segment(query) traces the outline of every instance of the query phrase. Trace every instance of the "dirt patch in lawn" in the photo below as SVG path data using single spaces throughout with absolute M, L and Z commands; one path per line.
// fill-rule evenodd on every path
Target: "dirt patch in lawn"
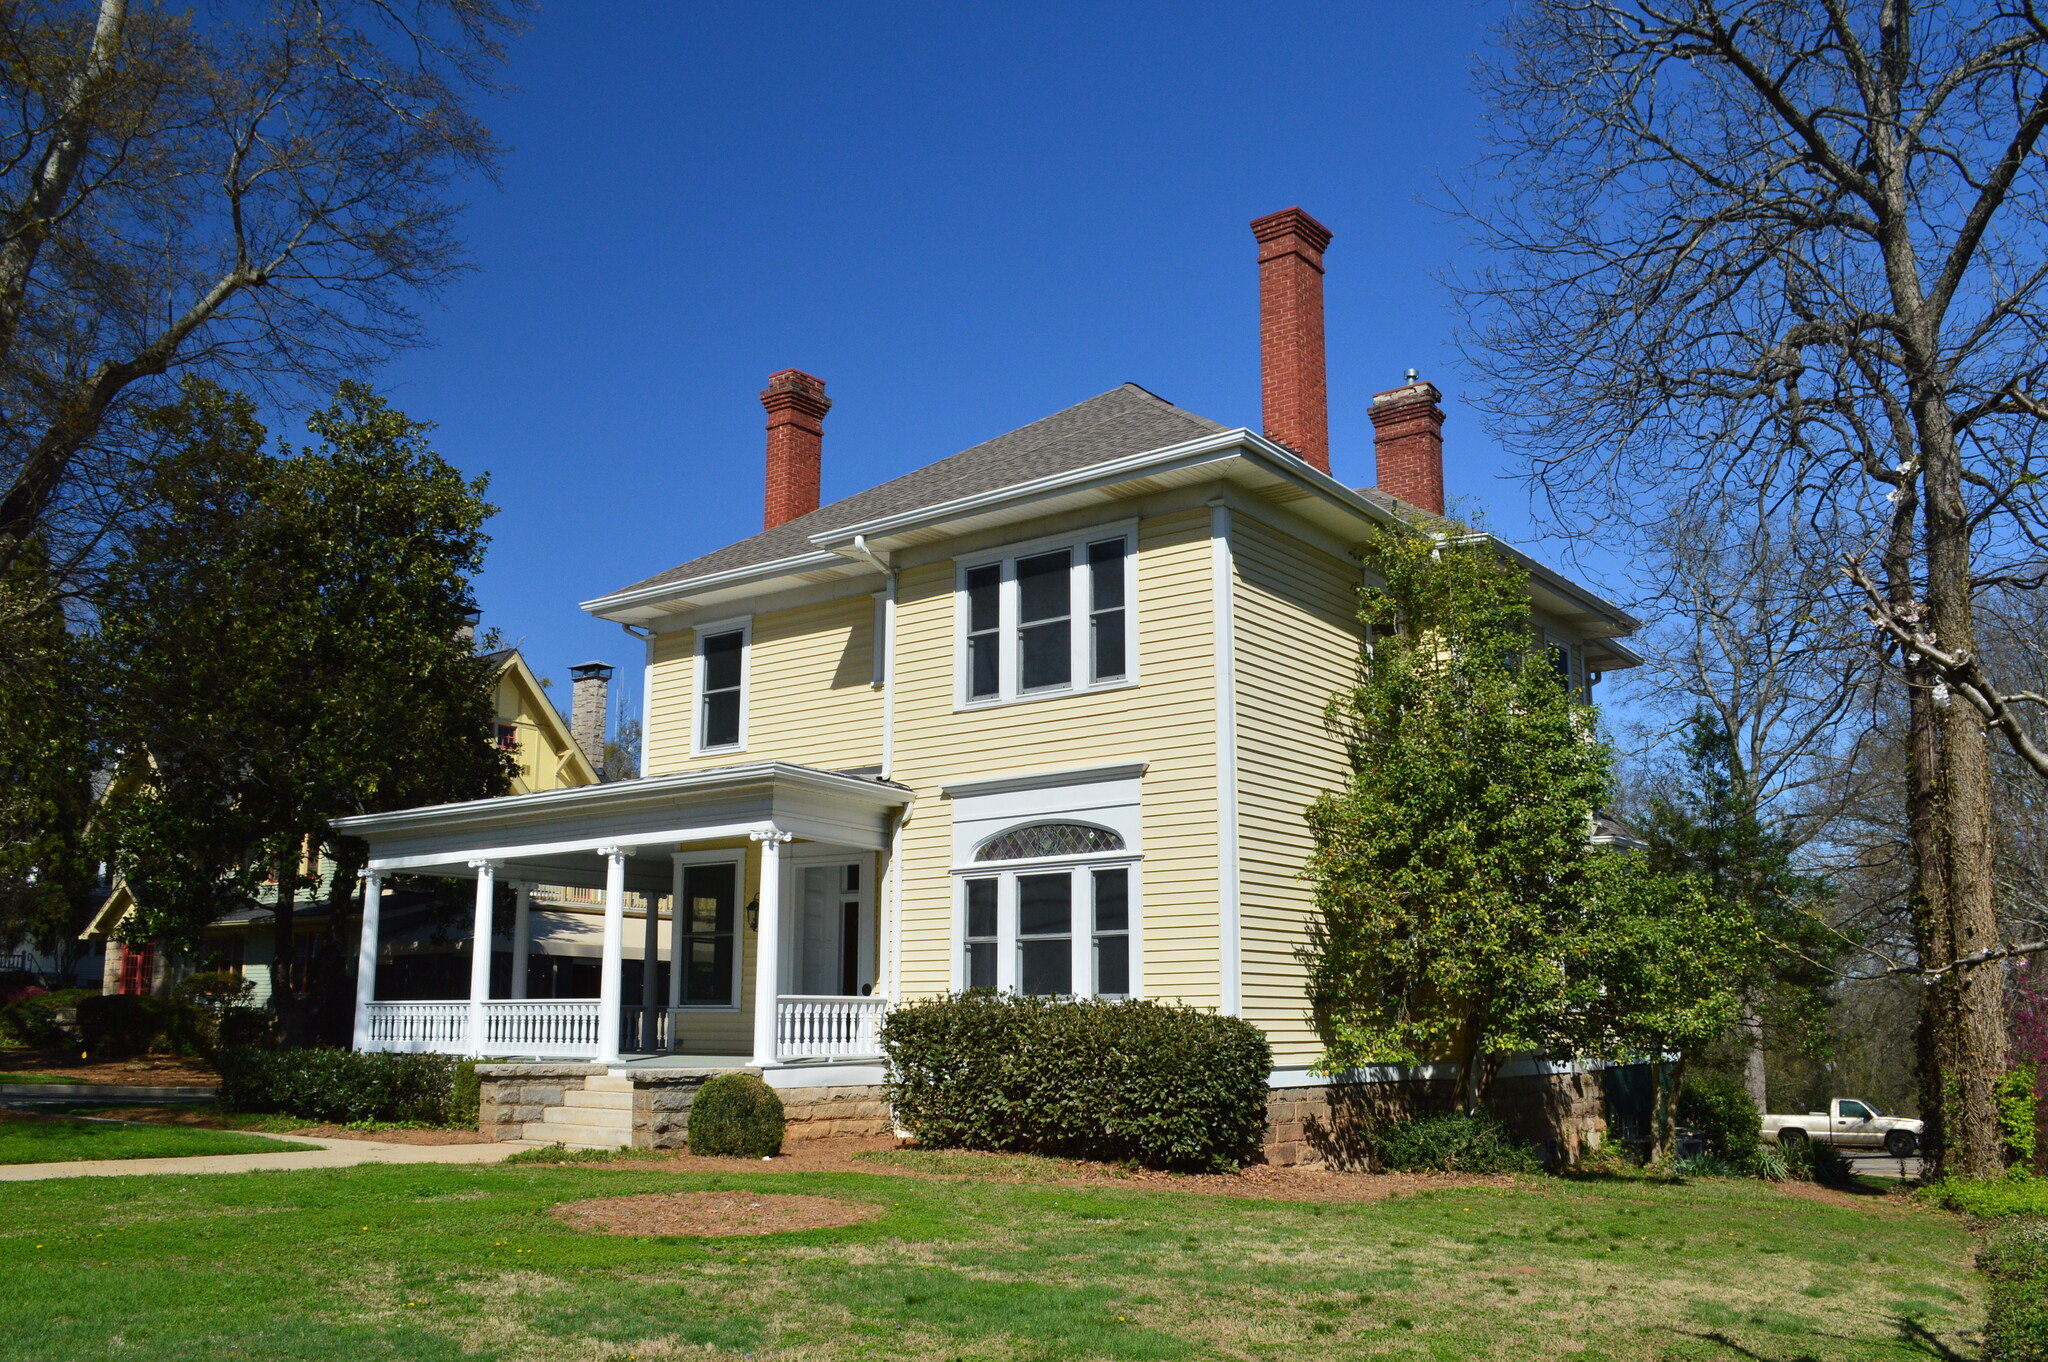
M 1788 1180 L 1772 1184 L 1780 1195 L 1835 1206 L 1900 1214 L 1915 1210 L 1915 1205 L 1906 1194 L 1908 1189 L 1903 1185 L 1882 1190 L 1863 1187 L 1852 1189 L 1839 1189 L 1806 1182 Z
M 879 1205 L 818 1196 L 740 1192 L 699 1192 L 678 1194 L 655 1194 L 587 1200 L 557 1205 L 551 1213 L 576 1227 L 617 1235 L 719 1237 L 761 1235 L 845 1226 L 870 1220 L 883 1213 Z
M 852 1137 L 795 1141 L 772 1160 L 698 1156 L 679 1151 L 651 1157 L 642 1156 L 580 1166 L 627 1172 L 657 1170 L 704 1172 L 841 1172 L 1085 1187 L 1113 1187 L 1283 1201 L 1343 1203 L 1371 1202 L 1429 1191 L 1516 1185 L 1513 1178 L 1421 1173 L 1380 1174 L 1335 1172 L 1320 1168 L 1253 1165 L 1231 1174 L 1175 1174 L 1088 1161 L 955 1150 L 928 1150 L 888 1137 Z
M 101 1060 L 80 1060 L 75 1053 L 8 1048 L 0 1050 L 0 1071 L 75 1078 L 87 1083 L 134 1086 L 218 1086 L 220 1076 L 201 1060 L 175 1056 L 149 1056 Z

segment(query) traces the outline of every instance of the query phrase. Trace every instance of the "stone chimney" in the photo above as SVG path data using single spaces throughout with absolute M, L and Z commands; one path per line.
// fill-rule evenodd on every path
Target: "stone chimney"
M 822 421 L 831 404 L 822 379 L 792 368 L 772 375 L 760 397 L 768 414 L 764 520 L 766 530 L 817 510 L 820 503 Z
M 571 733 L 573 739 L 595 769 L 602 773 L 607 722 L 608 684 L 614 670 L 613 665 L 599 661 L 593 661 L 571 667 L 572 686 Z
M 1296 206 L 1253 220 L 1250 225 L 1259 246 L 1262 381 L 1264 433 L 1325 473 L 1330 472 L 1323 294 L 1323 253 L 1333 233 Z
M 1446 418 L 1440 405 L 1441 393 L 1429 382 L 1419 381 L 1411 368 L 1406 385 L 1375 395 L 1369 412 L 1375 429 L 1376 483 L 1378 489 L 1412 505 L 1440 516 L 1445 513 L 1442 426 Z

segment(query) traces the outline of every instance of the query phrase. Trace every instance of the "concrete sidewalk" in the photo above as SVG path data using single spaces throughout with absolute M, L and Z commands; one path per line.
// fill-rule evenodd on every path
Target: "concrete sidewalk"
M 278 1136 L 285 1140 L 321 1146 L 314 1150 L 248 1154 L 0 1165 L 0 1182 L 40 1180 L 93 1176 L 180 1175 L 337 1168 L 376 1163 L 389 1164 L 427 1163 L 458 1164 L 496 1163 L 525 1146 L 506 1143 L 418 1145 L 298 1136 Z

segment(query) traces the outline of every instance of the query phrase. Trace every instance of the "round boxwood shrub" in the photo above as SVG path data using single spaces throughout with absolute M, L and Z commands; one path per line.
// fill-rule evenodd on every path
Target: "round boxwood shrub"
M 1529 1146 L 1517 1140 L 1500 1122 L 1489 1116 L 1442 1111 L 1395 1121 L 1373 1132 L 1371 1139 L 1375 1159 L 1384 1171 L 1433 1171 L 1482 1174 L 1540 1171 L 1541 1161 Z
M 1228 1171 L 1259 1156 L 1265 1139 L 1271 1052 L 1262 1032 L 1242 1019 L 1148 1001 L 1062 1000 L 982 992 L 912 1002 L 890 1010 L 882 1033 L 890 1068 L 889 1097 L 897 1122 L 927 1146 L 1039 1153 L 1198 1171 Z
M 782 1103 L 772 1089 L 758 1077 L 746 1074 L 722 1074 L 707 1080 L 694 1097 L 688 1113 L 687 1144 L 690 1153 L 707 1156 L 767 1157 L 780 1152 L 787 1124 Z
M 1761 1116 L 1745 1088 L 1731 1079 L 1710 1075 L 1687 1077 L 1680 1094 L 1677 1111 L 1677 1122 L 1698 1132 L 1710 1151 L 1735 1168 L 1748 1168 L 1755 1164 L 1761 1149 Z

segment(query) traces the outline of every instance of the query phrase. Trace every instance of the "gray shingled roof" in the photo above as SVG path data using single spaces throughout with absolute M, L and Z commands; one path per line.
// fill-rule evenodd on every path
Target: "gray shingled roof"
M 634 590 L 777 561 L 812 552 L 811 536 L 881 517 L 903 513 L 1191 440 L 1227 427 L 1174 406 L 1135 384 L 1126 384 L 942 460 L 624 588 Z

